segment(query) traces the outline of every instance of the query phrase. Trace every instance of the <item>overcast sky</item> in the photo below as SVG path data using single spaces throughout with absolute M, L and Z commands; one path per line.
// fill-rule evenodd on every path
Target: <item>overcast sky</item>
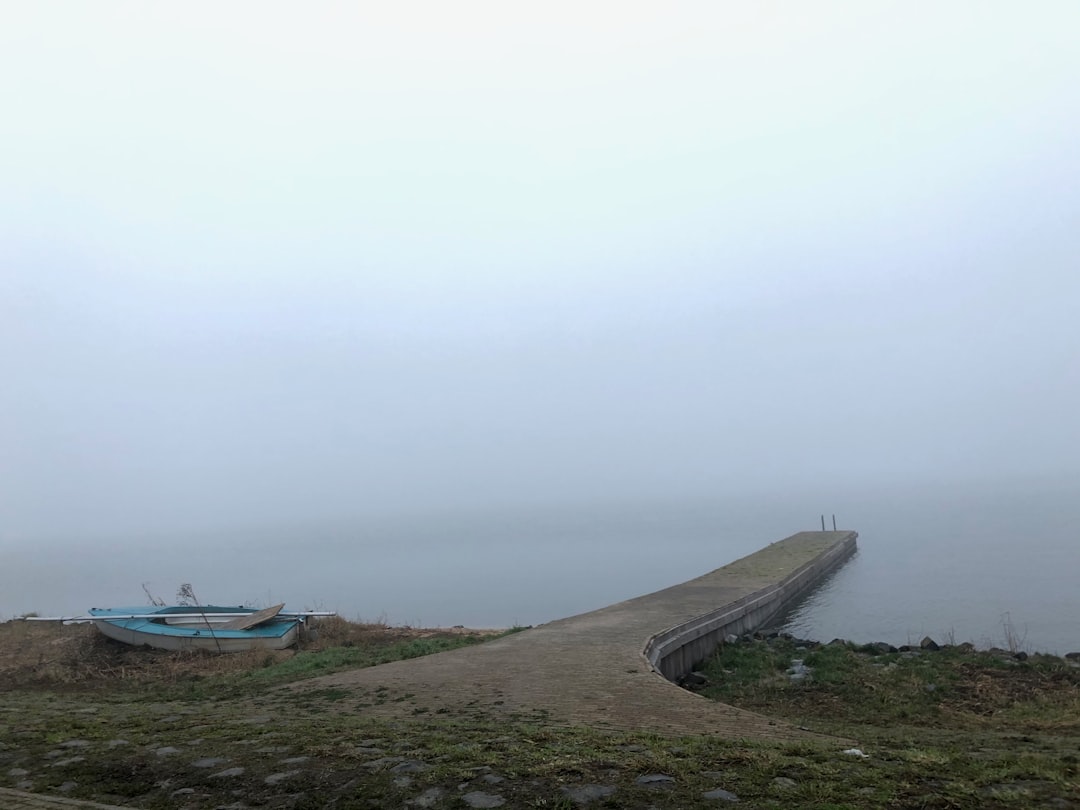
M 444 508 L 630 499 L 990 477 L 1076 474 L 1080 466 L 1080 47 L 1077 3 L 340 3 L 8 3 L 0 24 L 0 542 Z

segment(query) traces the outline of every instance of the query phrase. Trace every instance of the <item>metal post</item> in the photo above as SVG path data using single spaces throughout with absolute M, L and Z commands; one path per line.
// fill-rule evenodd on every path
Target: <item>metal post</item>
M 836 518 L 834 513 L 832 516 L 833 530 L 834 532 L 837 531 Z
M 826 531 L 826 528 L 824 516 L 822 513 L 821 518 L 821 522 L 822 532 Z

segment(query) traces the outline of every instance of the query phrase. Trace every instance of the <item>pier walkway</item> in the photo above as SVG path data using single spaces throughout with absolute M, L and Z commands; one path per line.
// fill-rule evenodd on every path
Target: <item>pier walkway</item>
M 798 572 L 816 582 L 854 550 L 855 532 L 803 532 L 773 544 L 757 552 L 688 582 L 600 609 L 553 622 L 472 647 L 308 680 L 286 687 L 300 693 L 334 688 L 347 690 L 358 712 L 379 716 L 413 717 L 419 714 L 542 716 L 548 723 L 618 730 L 644 730 L 671 735 L 710 734 L 736 739 L 779 740 L 808 740 L 819 736 L 763 716 L 702 698 L 667 681 L 650 663 L 644 652 L 653 637 L 707 614 L 722 614 L 724 607 L 753 601 L 756 594 L 777 594 L 770 605 L 781 608 L 795 592 L 784 588 Z

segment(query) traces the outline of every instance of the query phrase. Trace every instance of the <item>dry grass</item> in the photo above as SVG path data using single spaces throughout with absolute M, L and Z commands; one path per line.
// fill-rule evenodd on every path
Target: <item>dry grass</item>
M 27 686 L 91 686 L 120 680 L 130 682 L 176 682 L 197 677 L 246 672 L 288 660 L 296 654 L 295 650 L 272 651 L 258 650 L 224 655 L 201 651 L 172 652 L 133 647 L 105 638 L 91 624 L 68 624 L 13 621 L 0 623 L 0 691 Z M 423 629 L 390 626 L 382 622 L 368 623 L 351 622 L 339 617 L 320 619 L 302 643 L 303 651 L 316 652 L 332 648 L 381 647 L 421 639 L 438 639 L 463 635 L 495 635 L 498 631 L 452 628 Z

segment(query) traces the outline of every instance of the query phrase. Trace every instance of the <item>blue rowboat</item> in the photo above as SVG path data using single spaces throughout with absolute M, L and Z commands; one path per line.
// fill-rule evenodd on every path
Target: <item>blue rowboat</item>
M 145 646 L 166 650 L 204 650 L 214 652 L 239 652 L 255 649 L 280 650 L 297 644 L 300 626 L 307 614 L 281 614 L 282 604 L 260 611 L 239 607 L 206 606 L 198 607 L 187 606 L 100 608 L 89 609 L 87 618 L 107 637 L 135 646 Z

